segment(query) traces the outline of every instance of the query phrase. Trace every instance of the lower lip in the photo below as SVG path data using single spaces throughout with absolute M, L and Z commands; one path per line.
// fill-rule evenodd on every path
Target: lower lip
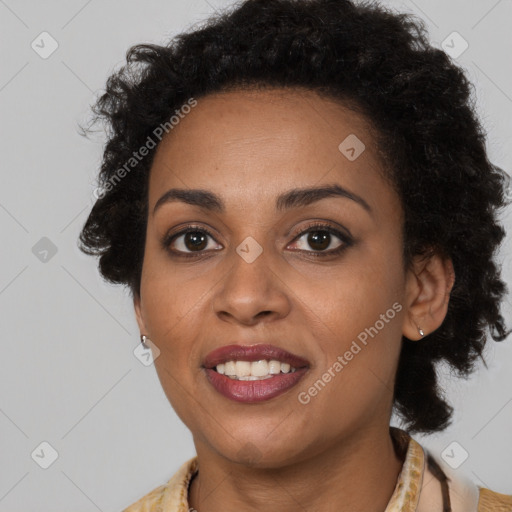
M 247 403 L 265 401 L 281 394 L 285 392 L 297 384 L 298 382 L 307 371 L 308 367 L 298 368 L 295 372 L 285 373 L 281 373 L 268 379 L 250 381 L 236 380 L 223 375 L 212 369 L 206 369 L 206 374 L 209 381 L 212 385 L 219 393 L 228 398 L 235 401 Z

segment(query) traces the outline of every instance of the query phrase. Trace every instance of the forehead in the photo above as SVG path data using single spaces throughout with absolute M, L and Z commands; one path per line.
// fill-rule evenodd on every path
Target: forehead
M 322 97 L 313 91 L 297 89 L 266 89 L 222 92 L 199 98 L 196 105 L 163 138 L 157 149 L 151 172 L 149 197 L 150 209 L 158 199 L 159 194 L 172 187 L 209 189 L 227 197 L 236 191 L 238 200 L 273 199 L 278 190 L 296 187 L 338 182 L 354 189 L 379 189 L 385 185 L 379 175 L 382 169 L 368 121 L 362 116 L 336 100 Z

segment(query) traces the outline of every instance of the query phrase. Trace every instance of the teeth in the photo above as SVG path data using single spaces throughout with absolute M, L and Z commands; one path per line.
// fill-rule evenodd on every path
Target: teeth
M 251 363 L 247 361 L 236 361 L 235 366 L 236 374 L 239 378 L 242 377 L 250 376 L 251 374 Z
M 265 360 L 261 360 L 259 361 L 255 361 L 251 363 L 250 364 L 250 372 L 252 376 L 260 377 L 269 375 L 269 365 L 267 361 Z
M 235 361 L 229 361 L 224 364 L 224 374 L 229 375 L 236 375 L 236 372 Z
M 279 374 L 281 370 L 281 363 L 277 360 L 270 360 L 268 364 L 269 373 L 272 374 Z
M 291 367 L 289 363 L 283 363 L 277 360 L 260 360 L 251 362 L 241 360 L 237 361 L 231 360 L 216 366 L 216 371 L 231 378 L 239 380 L 264 380 L 280 373 L 291 373 L 296 371 L 296 368 Z

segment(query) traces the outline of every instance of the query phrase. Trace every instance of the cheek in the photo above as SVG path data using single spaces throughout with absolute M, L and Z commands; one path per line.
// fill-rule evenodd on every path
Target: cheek
M 145 322 L 152 339 L 161 352 L 155 362 L 155 366 L 159 380 L 169 402 L 177 414 L 186 425 L 193 424 L 194 419 L 192 413 L 195 402 L 191 403 L 191 397 L 196 395 L 197 378 L 200 370 L 196 365 L 200 355 L 197 340 L 201 338 L 202 325 L 198 315 L 209 295 L 200 279 L 189 279 L 178 267 L 160 262 L 151 268 L 151 260 L 148 258 L 148 269 L 143 276 L 141 283 L 141 291 L 143 298 Z M 151 271 L 157 267 L 158 271 Z
M 405 282 L 400 263 L 399 247 L 389 248 L 383 242 L 364 249 L 350 257 L 327 279 L 304 281 L 300 297 L 306 306 L 303 311 L 308 315 L 308 323 L 317 327 L 311 330 L 322 353 L 315 375 L 316 380 L 342 357 L 343 370 L 334 371 L 337 376 L 329 386 L 335 394 L 340 393 L 348 399 L 362 394 L 370 401 L 392 387 L 401 344 L 404 288 Z
M 370 254 L 367 260 L 361 259 L 360 264 L 360 270 L 347 285 L 352 291 L 346 305 L 345 319 L 354 319 L 350 324 L 350 345 L 353 341 L 362 348 L 356 356 L 360 363 L 367 366 L 367 372 L 373 371 L 376 375 L 387 382 L 394 372 L 400 347 L 402 327 L 404 280 L 400 265 L 400 259 L 389 258 L 382 252 L 379 259 L 378 254 Z
M 189 272 L 182 270 L 179 265 L 170 265 L 168 261 L 158 261 L 154 258 L 149 257 L 144 263 L 143 273 L 141 281 L 142 308 L 146 326 L 152 340 L 160 350 L 160 354 L 155 363 L 161 379 L 165 378 L 166 382 L 165 390 L 168 386 L 175 388 L 177 384 L 173 382 L 172 377 L 166 377 L 163 372 L 167 370 L 173 377 L 179 375 L 180 383 L 190 378 L 190 371 L 186 372 L 185 369 L 196 368 L 200 349 L 196 341 L 201 338 L 203 327 L 201 323 L 203 315 L 199 312 L 205 308 L 205 301 L 209 301 L 210 295 L 204 281 L 200 278 L 192 279 Z
M 145 318 L 149 328 L 156 338 L 156 332 L 161 337 L 163 333 L 179 330 L 180 326 L 186 319 L 188 314 L 204 300 L 205 291 L 204 282 L 196 278 L 194 272 L 182 265 L 173 263 L 163 250 L 159 249 L 153 244 L 148 244 L 141 278 L 141 292 L 143 299 Z
M 326 335 L 332 339 L 338 337 L 342 343 L 355 339 L 361 332 L 378 322 L 377 329 L 385 336 L 390 335 L 392 340 L 400 332 L 399 311 L 403 297 L 405 281 L 397 261 L 387 265 L 388 259 L 374 254 L 365 255 L 361 252 L 325 275 L 317 275 L 315 279 L 304 279 L 294 287 L 294 294 L 304 305 L 304 311 L 312 322 L 323 324 Z M 394 303 L 399 304 L 393 308 Z M 384 320 L 380 319 L 384 314 Z

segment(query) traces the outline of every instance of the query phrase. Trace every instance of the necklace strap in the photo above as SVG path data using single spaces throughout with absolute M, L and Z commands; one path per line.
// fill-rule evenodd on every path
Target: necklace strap
M 450 480 L 439 465 L 432 455 L 427 451 L 427 461 L 428 467 L 431 473 L 440 481 L 442 494 L 443 504 L 443 512 L 452 512 L 449 490 L 448 481 Z

